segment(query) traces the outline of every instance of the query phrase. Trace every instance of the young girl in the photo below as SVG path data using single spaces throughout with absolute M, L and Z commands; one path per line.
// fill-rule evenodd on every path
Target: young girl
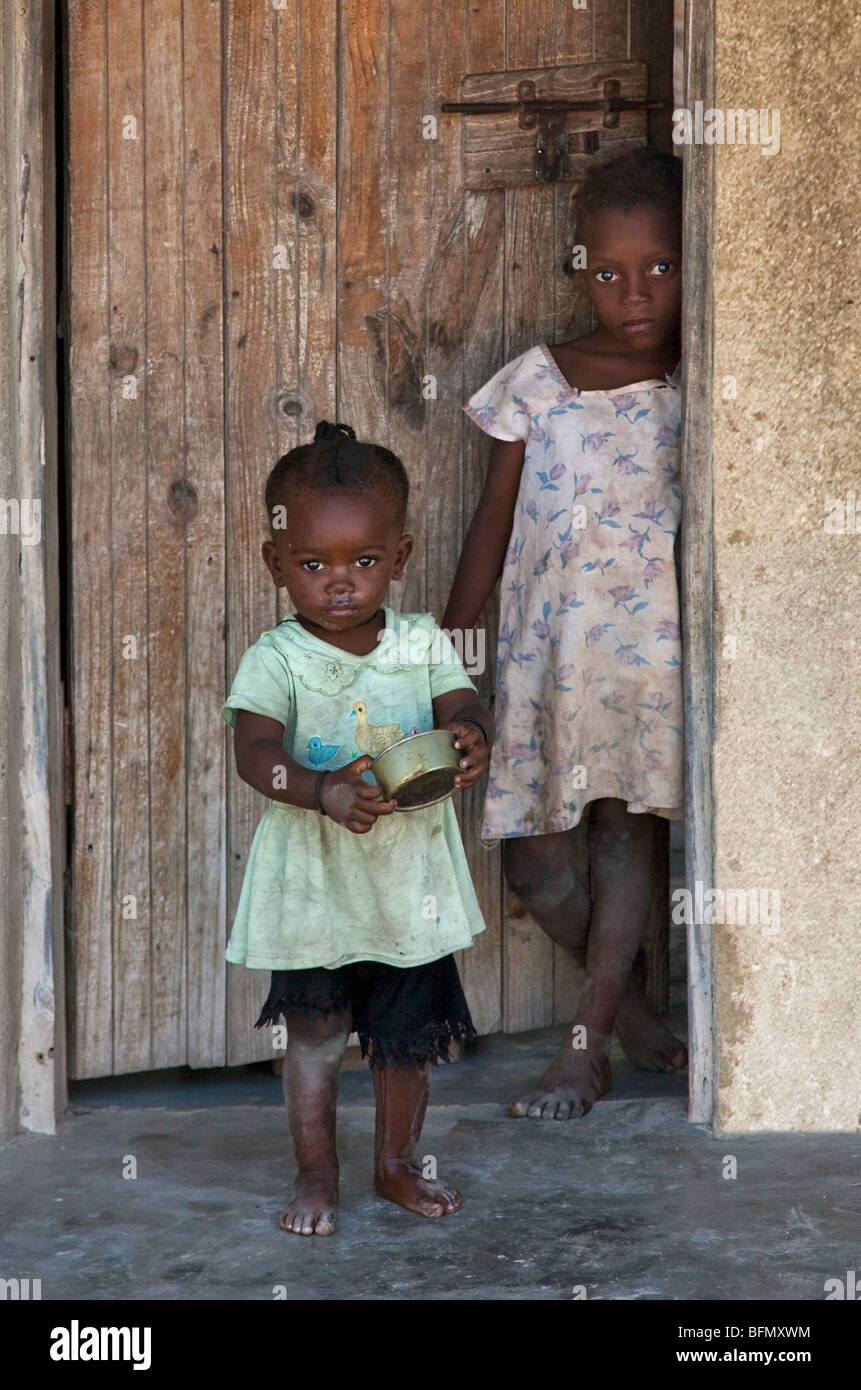
M 338 1186 L 335 1121 L 339 1069 L 348 1037 L 355 1028 L 372 1069 L 376 1101 L 375 1183 L 378 1194 L 427 1217 L 455 1212 L 462 1199 L 451 1183 L 425 1178 L 411 1160 L 428 1102 L 429 1063 L 447 1058 L 450 1042 L 475 1033 L 451 953 L 468 946 L 484 926 L 466 863 L 452 800 L 397 815 L 369 773 L 374 756 L 400 737 L 436 727 L 452 730 L 462 755 L 456 786 L 474 785 L 485 767 L 492 722 L 452 647 L 429 614 L 398 615 L 382 604 L 390 581 L 402 575 L 413 541 L 403 532 L 409 484 L 401 462 L 386 449 L 357 441 L 351 429 L 322 422 L 312 443 L 282 456 L 265 485 L 271 535 L 261 550 L 276 587 L 286 587 L 296 612 L 264 635 L 244 654 L 222 714 L 233 727 L 238 775 L 269 799 L 253 841 L 226 959 L 274 973 L 258 1026 L 285 1017 L 288 1035 L 284 1088 L 298 1168 L 294 1196 L 280 1220 L 284 1231 L 320 1236 L 333 1233 Z
M 640 944 L 653 892 L 653 843 L 658 817 L 679 818 L 683 804 L 681 667 L 674 545 L 679 522 L 678 453 L 680 433 L 679 364 L 681 169 L 677 159 L 644 150 L 625 155 L 593 171 L 576 196 L 577 242 L 586 248 L 586 268 L 579 271 L 600 327 L 556 346 L 536 345 L 501 369 L 470 401 L 466 412 L 494 439 L 485 487 L 467 536 L 443 626 L 472 627 L 502 575 L 495 736 L 482 833 L 503 839 L 505 877 L 539 924 L 586 967 L 573 1031 L 535 1090 L 511 1104 L 509 1114 L 562 1119 L 586 1113 L 612 1083 L 608 1052 L 614 1026 L 627 1056 L 639 1066 L 670 1071 L 686 1065 L 686 1049 L 649 1012 L 644 993 L 644 959 Z M 587 809 L 592 899 L 578 879 L 572 863 L 573 830 Z

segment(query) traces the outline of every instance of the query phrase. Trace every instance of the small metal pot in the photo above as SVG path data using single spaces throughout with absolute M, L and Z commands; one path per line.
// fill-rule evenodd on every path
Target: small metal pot
M 398 810 L 404 811 L 420 809 L 444 800 L 452 795 L 462 752 L 454 748 L 455 735 L 450 730 L 433 730 L 409 736 L 393 744 L 375 758 L 371 771 L 382 789 L 386 799 L 396 799 Z

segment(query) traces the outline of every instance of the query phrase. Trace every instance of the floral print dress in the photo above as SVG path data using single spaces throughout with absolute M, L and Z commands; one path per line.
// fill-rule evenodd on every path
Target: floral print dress
M 588 802 L 601 797 L 622 798 L 631 812 L 651 812 L 674 820 L 683 814 L 683 707 L 678 588 L 674 548 L 679 520 L 680 371 L 615 390 L 578 391 L 567 382 L 546 345 L 540 344 L 507 365 L 470 399 L 466 412 L 488 434 L 499 439 L 525 441 L 525 460 L 502 577 L 495 716 L 496 726 L 482 832 L 487 839 L 560 832 L 577 825 Z

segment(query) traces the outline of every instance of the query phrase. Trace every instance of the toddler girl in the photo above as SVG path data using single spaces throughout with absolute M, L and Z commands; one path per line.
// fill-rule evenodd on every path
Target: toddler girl
M 401 462 L 387 449 L 357 441 L 349 427 L 322 422 L 312 443 L 282 456 L 265 485 L 271 535 L 261 550 L 276 587 L 286 587 L 296 612 L 264 635 L 244 654 L 222 714 L 233 727 L 237 770 L 269 803 L 255 833 L 227 953 L 228 961 L 274 972 L 258 1026 L 285 1017 L 288 1037 L 283 1083 L 298 1166 L 294 1197 L 280 1220 L 284 1231 L 328 1236 L 334 1230 L 338 1183 L 335 1128 L 338 1076 L 347 1038 L 354 1028 L 371 1065 L 376 1099 L 375 1184 L 379 1195 L 431 1218 L 454 1212 L 462 1202 L 459 1192 L 445 1180 L 425 1178 L 412 1161 L 427 1105 L 430 1062 L 446 1059 L 451 1041 L 475 1034 L 452 955 L 484 927 L 465 859 L 452 800 L 397 815 L 369 773 L 375 755 L 403 736 L 437 727 L 452 730 L 462 755 L 456 786 L 473 786 L 486 766 L 491 720 L 451 645 L 429 614 L 397 614 L 382 604 L 389 582 L 402 575 L 413 540 L 403 532 L 409 485 Z
M 683 815 L 683 752 L 679 612 L 674 547 L 679 521 L 679 329 L 681 290 L 681 166 L 674 157 L 645 150 L 624 155 L 593 171 L 576 196 L 577 243 L 585 247 L 586 268 L 578 270 L 600 326 L 582 336 L 551 347 L 539 343 L 505 366 L 471 399 L 466 412 L 494 439 L 485 488 L 467 536 L 443 625 L 469 628 L 502 575 L 496 706 L 497 727 L 485 808 L 483 835 L 503 838 L 505 878 L 543 929 L 586 966 L 573 1032 L 536 1088 L 513 1104 L 508 1113 L 561 1119 L 583 1114 L 612 1084 L 608 1050 L 614 1026 L 626 1055 L 640 1066 L 670 1071 L 686 1065 L 686 1048 L 653 1017 L 646 1004 L 641 940 L 653 892 L 653 848 L 657 819 Z M 573 829 L 587 810 L 592 899 L 573 870 Z

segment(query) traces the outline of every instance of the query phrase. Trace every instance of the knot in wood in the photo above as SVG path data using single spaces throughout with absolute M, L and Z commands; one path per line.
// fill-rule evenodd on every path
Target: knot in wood
M 313 199 L 310 194 L 305 191 L 293 192 L 292 199 L 292 205 L 294 209 L 298 214 L 300 218 L 307 219 L 313 216 L 315 211 L 315 204 Z
M 123 373 L 133 372 L 138 362 L 138 350 L 134 346 L 123 344 L 111 343 L 109 359 L 111 368 Z
M 184 480 L 177 480 L 171 484 L 168 499 L 168 505 L 171 512 L 177 520 L 188 521 L 194 516 L 198 508 L 198 496 L 194 487 Z

